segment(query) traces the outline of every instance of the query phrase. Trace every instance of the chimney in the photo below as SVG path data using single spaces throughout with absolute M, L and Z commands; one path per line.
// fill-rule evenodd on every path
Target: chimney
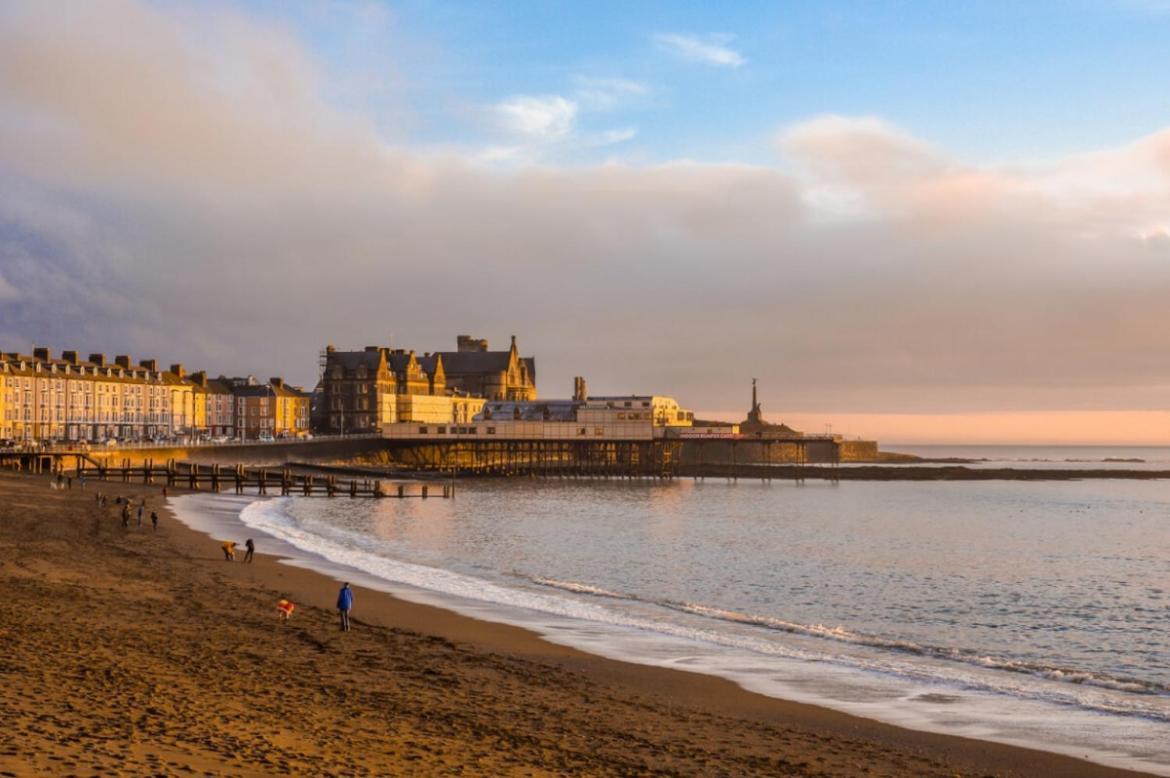
M 205 388 L 208 384 L 208 379 L 205 371 L 199 371 L 191 374 L 190 379 L 200 386 Z
M 376 352 L 380 349 L 379 348 L 378 346 L 365 346 L 364 349 L 365 352 Z
M 33 354 L 34 359 L 47 362 L 51 360 L 51 352 L 49 348 L 45 347 L 34 347 Z
M 184 366 L 180 363 L 175 363 L 170 366 L 170 372 L 176 375 L 180 378 L 184 378 L 185 374 Z
M 131 366 L 131 360 L 130 356 L 126 355 L 117 355 L 115 358 L 115 364 L 124 368 L 129 369 Z
M 587 388 L 585 379 L 580 376 L 574 377 L 574 389 L 573 398 L 575 401 L 584 402 L 587 397 Z
M 268 382 L 273 386 L 281 389 L 284 385 L 284 381 L 282 377 L 271 377 Z
M 145 359 L 140 361 L 140 366 L 145 369 L 152 372 L 158 372 L 157 359 Z
M 74 350 L 70 350 L 62 352 L 62 358 L 64 361 L 74 365 L 78 365 L 78 352 Z
M 98 366 L 105 367 L 106 363 L 105 355 L 101 353 L 91 353 L 88 358 L 88 361 Z
M 332 344 L 328 344 L 325 349 L 327 353 L 332 353 L 336 350 L 334 345 Z

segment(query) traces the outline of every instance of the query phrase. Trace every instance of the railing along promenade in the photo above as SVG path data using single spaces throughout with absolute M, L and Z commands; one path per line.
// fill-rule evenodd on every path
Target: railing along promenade
M 30 442 L 9 446 L 0 446 L 0 454 L 42 453 L 49 454 L 65 453 L 70 454 L 78 452 L 99 453 L 112 451 L 202 448 L 218 448 L 297 445 L 308 445 L 329 441 L 343 441 L 381 438 L 379 433 L 362 433 L 339 435 L 317 435 L 301 438 L 294 437 L 265 439 L 244 439 L 234 438 L 218 441 L 206 439 L 176 439 L 157 441 L 121 441 L 114 443 L 79 441 L 59 441 L 51 443 Z

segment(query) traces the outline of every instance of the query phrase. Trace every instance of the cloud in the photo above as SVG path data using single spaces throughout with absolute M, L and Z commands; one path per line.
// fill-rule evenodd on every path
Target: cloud
M 653 37 L 659 47 L 689 61 L 716 66 L 736 68 L 743 66 L 748 61 L 741 53 L 726 45 L 732 40 L 731 36 L 723 35 L 708 36 L 706 41 L 693 36 L 674 33 L 659 33 Z
M 575 79 L 576 90 L 575 95 L 577 100 L 582 106 L 594 111 L 611 111 L 647 97 L 652 93 L 650 87 L 643 83 L 621 78 L 602 78 L 581 76 Z
M 570 135 L 573 130 L 578 111 L 577 103 L 558 95 L 530 96 L 518 95 L 497 103 L 493 108 L 502 128 L 529 139 L 545 142 L 563 139 Z
M 589 145 L 596 147 L 611 145 L 627 142 L 637 137 L 638 131 L 636 127 L 626 127 L 607 130 L 599 133 L 587 140 Z
M 741 408 L 750 376 L 760 377 L 770 411 L 905 413 L 1037 409 L 1163 408 L 1169 387 L 1163 333 L 1170 330 L 1170 265 L 1161 235 L 1170 213 L 1170 130 L 1114 148 L 1040 164 L 973 165 L 877 117 L 820 117 L 778 130 L 776 165 L 675 163 L 565 167 L 525 163 L 526 148 L 587 143 L 575 97 L 528 95 L 503 100 L 510 131 L 492 153 L 514 160 L 508 167 L 484 167 L 465 152 L 389 145 L 359 113 L 340 111 L 324 98 L 326 75 L 291 32 L 230 10 L 192 17 L 168 4 L 5 5 L 0 20 L 0 287 L 2 348 L 26 348 L 30 342 L 170 360 L 225 373 L 280 374 L 311 385 L 319 348 L 392 342 L 424 350 L 447 348 L 458 331 L 505 340 L 512 332 L 539 361 L 543 395 L 567 396 L 573 375 L 585 375 L 596 392 L 663 391 L 696 408 Z M 596 131 L 598 143 L 629 140 L 633 127 Z

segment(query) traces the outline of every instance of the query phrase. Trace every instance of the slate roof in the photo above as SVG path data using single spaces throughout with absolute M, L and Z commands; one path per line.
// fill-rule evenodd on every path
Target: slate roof
M 334 351 L 329 353 L 328 360 L 332 363 L 340 363 L 343 368 L 348 371 L 356 370 L 361 365 L 366 365 L 372 372 L 376 370 L 379 364 L 381 351 L 362 351 Z
M 490 401 L 485 404 L 483 410 L 474 417 L 476 421 L 495 420 L 502 421 L 517 420 L 517 411 L 519 411 L 519 421 L 576 421 L 576 412 L 581 403 L 571 400 L 546 400 L 529 402 L 505 401 Z
M 455 351 L 453 352 L 437 352 L 442 358 L 445 372 L 450 376 L 497 373 L 504 372 L 508 369 L 511 351 L 469 351 L 463 352 Z

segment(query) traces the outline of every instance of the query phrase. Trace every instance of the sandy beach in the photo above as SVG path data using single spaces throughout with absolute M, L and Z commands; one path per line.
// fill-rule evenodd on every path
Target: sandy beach
M 260 553 L 253 564 L 225 562 L 216 542 L 174 521 L 157 487 L 90 482 L 87 489 L 53 490 L 46 478 L 3 473 L 0 477 L 0 706 L 5 735 L 0 744 L 0 775 L 614 775 L 1119 776 L 1136 774 L 1053 754 L 954 737 L 915 732 L 823 709 L 756 695 L 718 678 L 607 660 L 555 645 L 519 628 L 483 622 L 359 588 L 352 632 L 339 633 L 333 608 L 338 583 Z M 146 500 L 161 516 L 160 527 L 121 527 L 114 495 Z M 285 597 L 299 606 L 289 624 L 278 623 L 275 605 Z M 103 509 L 94 500 L 99 490 L 111 496 Z

